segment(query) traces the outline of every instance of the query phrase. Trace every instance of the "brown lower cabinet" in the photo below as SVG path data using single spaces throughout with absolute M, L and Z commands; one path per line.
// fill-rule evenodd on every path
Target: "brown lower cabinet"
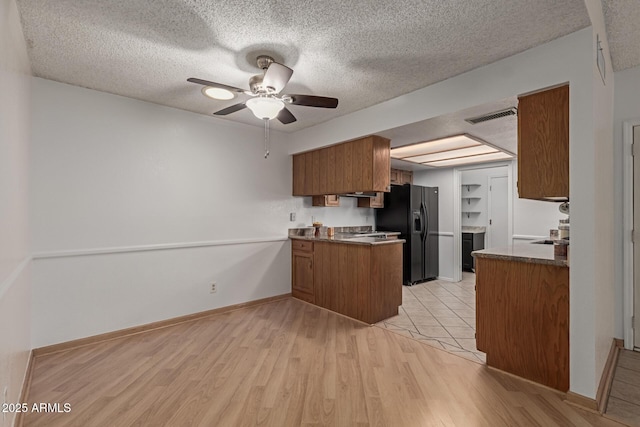
M 367 323 L 373 324 L 398 314 L 398 308 L 402 303 L 402 242 L 389 244 L 363 245 L 323 241 L 314 242 L 294 239 L 292 243 L 292 293 L 295 297 L 322 307 Z
M 292 240 L 292 292 L 293 296 L 308 302 L 314 303 L 314 289 L 313 242 L 298 240 Z
M 564 392 L 569 389 L 569 267 L 480 257 L 476 257 L 476 343 L 478 350 L 486 353 L 486 361 L 488 365 Z

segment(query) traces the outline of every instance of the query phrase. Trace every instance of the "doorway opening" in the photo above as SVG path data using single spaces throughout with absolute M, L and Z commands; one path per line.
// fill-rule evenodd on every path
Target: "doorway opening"
M 512 162 L 496 163 L 470 166 L 465 168 L 458 168 L 454 170 L 454 235 L 455 254 L 460 254 L 454 264 L 454 274 L 458 275 L 453 279 L 459 282 L 462 278 L 462 271 L 473 271 L 472 260 L 468 252 L 476 250 L 494 247 L 503 247 L 511 244 L 512 236 L 512 217 L 513 189 L 512 185 L 513 167 Z
M 640 119 L 623 123 L 623 146 L 624 150 L 623 169 L 623 213 L 624 219 L 623 248 L 623 298 L 622 302 L 623 314 L 624 346 L 627 350 L 640 350 L 640 329 L 635 326 L 640 315 L 640 235 L 637 230 L 640 226 L 640 158 L 634 158 L 634 143 L 640 148 Z M 636 147 L 635 152 L 639 152 Z

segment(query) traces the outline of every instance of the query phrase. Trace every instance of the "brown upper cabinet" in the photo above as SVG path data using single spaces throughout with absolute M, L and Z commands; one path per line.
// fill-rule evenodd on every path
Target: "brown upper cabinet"
M 390 190 L 390 140 L 378 136 L 372 135 L 366 137 L 303 153 L 293 155 L 293 196 L 314 196 L 360 192 L 384 192 Z
M 559 87 L 519 97 L 518 112 L 518 192 L 520 198 L 544 200 L 568 200 L 569 194 L 569 85 Z
M 411 171 L 395 169 L 392 168 L 390 172 L 390 183 L 398 185 L 411 184 L 413 183 L 413 172 Z

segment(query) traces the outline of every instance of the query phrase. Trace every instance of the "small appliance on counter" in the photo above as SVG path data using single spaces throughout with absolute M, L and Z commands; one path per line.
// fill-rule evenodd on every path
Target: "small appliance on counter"
M 323 227 L 323 223 L 321 222 L 313 222 L 312 225 L 315 229 L 315 234 L 314 232 L 315 237 L 316 237 L 320 236 L 322 225 Z

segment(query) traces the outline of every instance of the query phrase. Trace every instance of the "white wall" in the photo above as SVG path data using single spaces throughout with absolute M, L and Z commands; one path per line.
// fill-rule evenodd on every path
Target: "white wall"
M 622 275 L 623 257 L 623 188 L 632 185 L 632 182 L 623 182 L 623 161 L 626 156 L 630 156 L 630 149 L 623 147 L 623 121 L 640 121 L 640 66 L 615 73 L 614 120 L 614 168 L 616 172 L 614 184 L 614 210 L 615 214 L 614 221 L 618 225 L 614 231 L 615 242 L 614 255 L 616 265 L 615 288 L 615 337 L 622 337 L 624 332 L 623 303 L 623 279 Z
M 567 82 L 570 86 L 570 190 L 571 204 L 572 268 L 570 278 L 571 297 L 570 342 L 571 383 L 570 390 L 594 399 L 602 368 L 600 355 L 596 356 L 595 327 L 596 308 L 608 304 L 597 300 L 594 267 L 595 260 L 608 264 L 612 261 L 609 256 L 602 256 L 595 233 L 597 218 L 594 210 L 595 198 L 593 171 L 596 157 L 594 118 L 594 103 L 601 100 L 594 97 L 593 59 L 595 49 L 593 44 L 594 34 L 590 27 L 521 53 L 394 99 L 298 132 L 293 135 L 296 146 L 289 149 L 292 153 L 378 132 L 504 98 Z
M 18 13 L 14 0 L 0 0 L 0 397 L 7 388 L 7 402 L 18 402 L 26 369 L 30 347 L 30 258 L 28 246 L 28 159 L 30 114 L 29 110 L 30 68 Z M 13 424 L 14 414 L 0 414 L 0 425 L 9 426 Z
M 513 174 L 512 178 L 513 198 L 513 231 L 512 240 L 513 244 L 525 243 L 542 237 L 548 238 L 550 229 L 557 229 L 559 224 L 559 219 L 566 219 L 568 216 L 559 212 L 559 203 L 532 200 L 519 198 L 517 190 L 517 161 L 513 161 Z
M 589 286 L 593 286 L 593 301 L 585 299 L 583 290 L 576 287 L 571 288 L 571 310 L 575 312 L 576 304 L 593 305 L 595 364 L 593 371 L 597 381 L 599 381 L 615 335 L 615 293 L 616 267 L 614 249 L 615 216 L 614 211 L 614 165 L 613 120 L 614 79 L 607 39 L 601 0 L 586 0 L 585 2 L 593 27 L 591 49 L 591 65 L 593 98 L 592 103 L 592 140 L 586 141 L 580 152 L 572 151 L 572 168 L 589 166 L 594 170 L 584 182 L 571 181 L 571 195 L 583 192 L 589 205 L 583 204 L 576 206 L 572 203 L 572 209 L 591 209 L 588 215 L 577 215 L 578 224 L 572 219 L 572 230 L 575 224 L 582 229 L 582 220 L 590 218 L 589 228 L 595 244 L 592 253 L 594 262 L 579 271 L 580 279 L 586 279 L 585 275 L 590 274 Z M 603 72 L 605 79 L 603 79 L 597 65 L 597 55 L 598 47 L 602 49 L 605 65 Z M 574 161 L 586 153 L 591 159 L 590 163 Z M 574 259 L 573 246 L 570 258 Z M 599 37 L 601 45 L 596 44 Z M 576 374 L 572 368 L 571 375 Z
M 310 208 L 310 198 L 291 198 L 292 170 L 287 135 L 271 131 L 271 156 L 263 159 L 262 129 L 41 79 L 33 79 L 33 137 L 31 179 L 31 208 L 33 265 L 33 348 L 183 315 L 290 292 L 290 258 L 287 228 L 310 224 L 312 215 L 330 225 L 360 225 L 373 222 L 372 209 L 356 208 L 354 199 L 344 199 L 340 208 Z M 217 294 L 209 294 L 210 282 L 217 281 Z M 289 222 L 289 212 L 297 213 L 296 222 Z

